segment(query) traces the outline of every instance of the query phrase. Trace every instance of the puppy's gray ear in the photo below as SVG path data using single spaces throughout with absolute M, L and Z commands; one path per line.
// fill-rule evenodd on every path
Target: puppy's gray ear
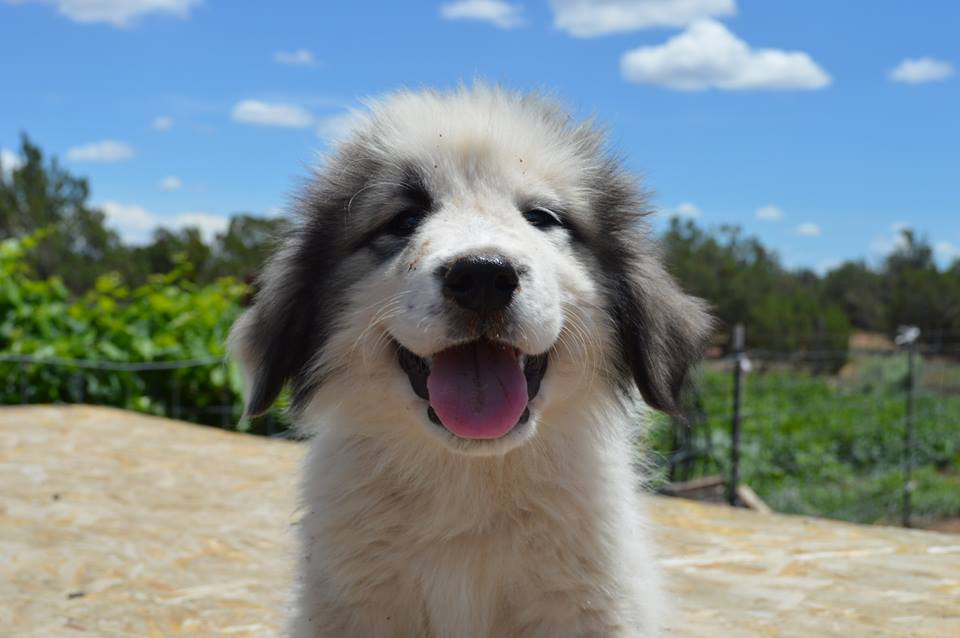
M 314 284 L 316 277 L 304 277 L 305 264 L 295 244 L 288 242 L 267 263 L 258 281 L 259 289 L 255 297 L 254 305 L 240 316 L 231 328 L 228 344 L 229 355 L 242 366 L 246 385 L 245 417 L 260 416 L 268 411 L 288 381 L 296 378 L 316 348 L 318 335 L 313 327 L 318 315 L 314 310 L 319 293 Z
M 689 371 L 701 358 L 709 340 L 712 321 L 702 300 L 685 294 L 662 266 L 659 255 L 652 254 L 644 256 L 634 256 L 626 266 L 626 275 L 619 282 L 614 305 L 614 316 L 620 350 L 623 360 L 646 403 L 656 409 L 672 414 L 679 414 L 681 410 L 681 395 L 686 385 Z

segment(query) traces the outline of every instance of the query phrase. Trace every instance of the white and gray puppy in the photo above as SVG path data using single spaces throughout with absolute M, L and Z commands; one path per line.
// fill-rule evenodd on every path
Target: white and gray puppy
M 710 324 L 701 302 L 683 294 L 665 271 L 643 224 L 648 205 L 620 164 L 605 151 L 601 135 L 588 123 L 577 123 L 547 99 L 479 85 L 450 92 L 400 92 L 373 104 L 315 176 L 298 204 L 299 218 L 263 271 L 254 306 L 239 319 L 231 335 L 232 354 L 244 365 L 249 381 L 248 414 L 262 414 L 289 383 L 296 424 L 312 437 L 304 468 L 297 603 L 289 634 L 297 638 L 650 636 L 656 632 L 659 600 L 656 568 L 641 519 L 632 464 L 635 426 L 642 422 L 643 404 L 673 412 L 689 368 L 700 356 Z

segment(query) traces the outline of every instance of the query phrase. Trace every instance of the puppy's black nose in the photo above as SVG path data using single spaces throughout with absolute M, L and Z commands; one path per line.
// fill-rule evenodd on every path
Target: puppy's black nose
M 443 294 L 462 308 L 484 315 L 502 310 L 508 306 L 519 283 L 519 277 L 513 266 L 500 255 L 479 255 L 460 258 L 454 262 L 442 277 Z

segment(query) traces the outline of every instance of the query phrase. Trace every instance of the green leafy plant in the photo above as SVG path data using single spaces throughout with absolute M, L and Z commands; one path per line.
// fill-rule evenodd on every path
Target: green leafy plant
M 101 274 L 92 289 L 74 299 L 59 277 L 36 278 L 30 270 L 26 256 L 44 240 L 46 231 L 18 239 L 9 239 L 0 243 L 0 351 L 8 360 L 0 364 L 0 403 L 84 402 L 122 407 L 155 414 L 186 417 L 199 422 L 232 426 L 240 420 L 242 386 L 238 372 L 223 360 L 228 329 L 241 310 L 241 301 L 249 293 L 248 286 L 226 276 L 204 286 L 192 282 L 190 264 L 181 257 L 168 273 L 151 275 L 145 284 L 130 289 L 116 273 Z M 9 360 L 19 355 L 50 362 L 43 364 Z M 90 361 L 92 367 L 77 367 L 68 363 Z M 141 364 L 159 369 L 129 370 Z M 188 365 L 163 366 L 168 362 L 192 362 Z
M 899 354 L 870 360 L 861 368 L 861 377 L 845 384 L 827 376 L 781 370 L 747 374 L 744 387 L 741 450 L 741 476 L 774 510 L 870 523 L 898 521 L 903 482 L 904 433 L 906 406 L 904 387 L 905 363 Z M 915 476 L 914 511 L 919 518 L 942 518 L 960 516 L 960 397 L 941 395 L 920 389 L 915 401 Z M 705 420 L 699 424 L 698 445 L 710 451 L 693 476 L 729 472 L 732 383 L 730 373 L 707 369 L 700 373 L 698 385 Z M 659 458 L 668 458 L 674 440 L 673 429 L 685 425 L 657 418 L 650 442 Z

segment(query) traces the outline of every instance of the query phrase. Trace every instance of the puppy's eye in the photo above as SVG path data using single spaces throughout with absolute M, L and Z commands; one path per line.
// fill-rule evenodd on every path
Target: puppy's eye
M 424 218 L 424 212 L 417 209 L 411 209 L 402 211 L 393 217 L 384 229 L 384 232 L 399 237 L 405 237 L 414 233 Z
M 523 213 L 524 218 L 532 225 L 538 229 L 545 230 L 554 227 L 563 227 L 563 222 L 556 214 L 549 210 L 544 208 L 538 207 L 527 211 Z

